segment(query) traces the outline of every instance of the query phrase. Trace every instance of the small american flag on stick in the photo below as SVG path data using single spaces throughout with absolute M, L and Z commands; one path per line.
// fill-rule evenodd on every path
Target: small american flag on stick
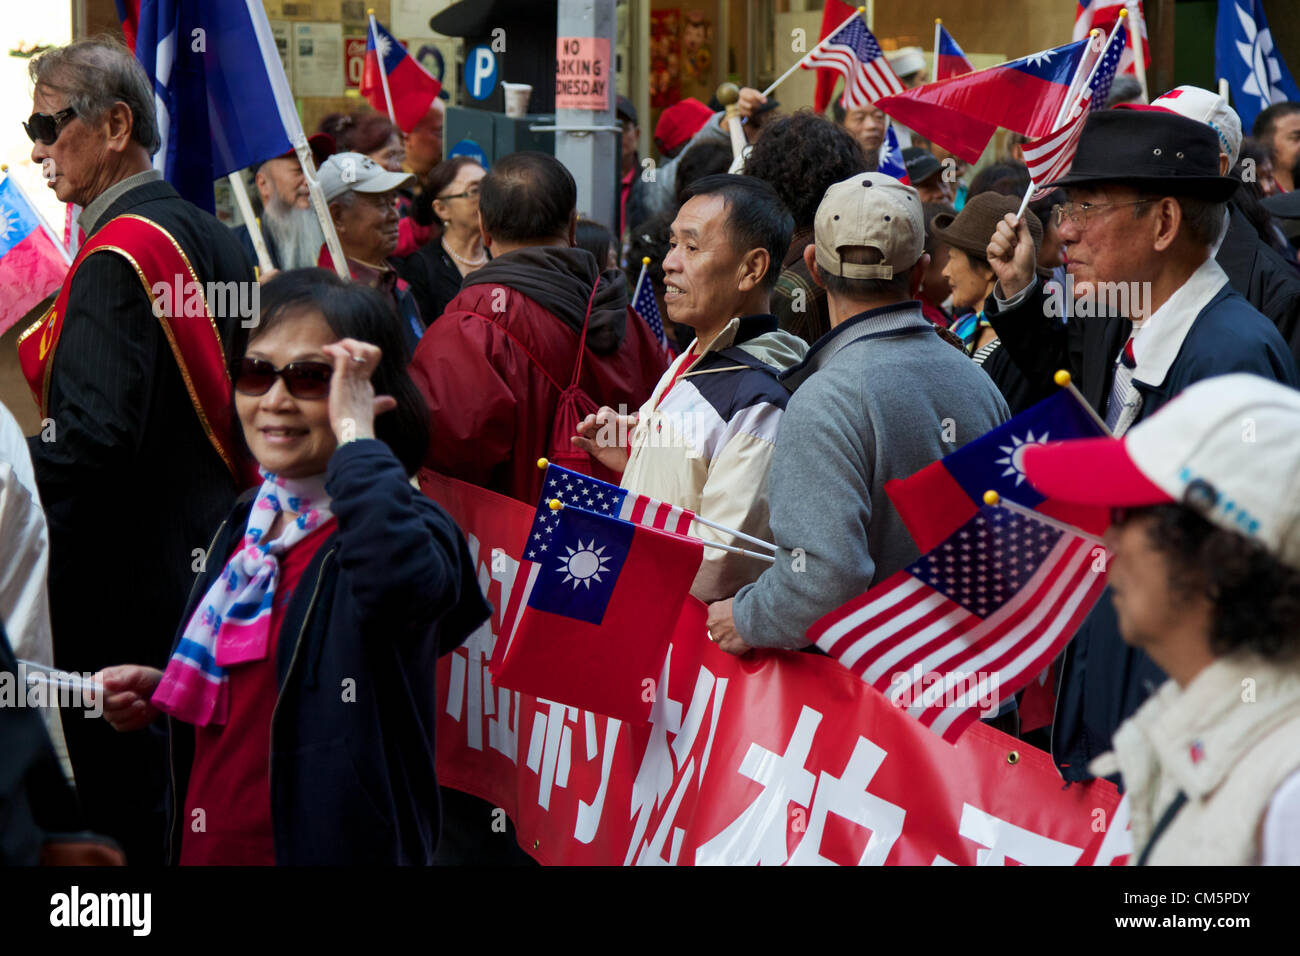
M 1048 665 L 1070 639 L 1105 587 L 1107 552 L 1098 540 L 1019 506 L 985 506 L 947 539 L 904 569 L 814 624 L 807 635 L 822 649 L 951 744 L 982 714 L 987 717 Z

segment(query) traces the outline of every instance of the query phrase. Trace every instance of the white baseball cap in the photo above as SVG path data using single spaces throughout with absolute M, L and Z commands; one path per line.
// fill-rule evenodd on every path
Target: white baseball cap
M 1210 126 L 1218 136 L 1223 152 L 1230 157 L 1230 167 L 1235 166 L 1239 155 L 1242 138 L 1242 125 L 1237 113 L 1222 96 L 1205 89 L 1183 84 L 1163 94 L 1151 102 L 1149 106 L 1166 109 Z
M 329 203 L 349 190 L 363 193 L 383 193 L 414 182 L 415 175 L 403 172 L 391 172 L 364 154 L 352 152 L 344 152 L 331 155 L 320 167 L 318 177 L 325 200 Z
M 869 172 L 829 186 L 817 210 L 814 222 L 816 263 L 823 272 L 847 278 L 888 279 L 913 267 L 924 252 L 925 228 L 922 204 L 915 189 L 886 174 Z M 839 250 L 847 247 L 866 247 L 878 250 L 882 257 L 880 264 L 844 263 Z
M 1203 380 L 1190 386 L 1152 416 L 1133 427 L 1123 438 L 1082 439 L 1027 447 L 1023 454 L 1023 469 L 1031 485 L 1052 499 L 1097 506 L 1136 507 L 1174 503 L 1192 508 L 1216 526 L 1250 537 L 1288 566 L 1300 569 L 1300 391 L 1255 375 L 1236 373 Z
M 926 62 L 923 50 L 916 46 L 908 46 L 887 54 L 887 61 L 898 77 L 902 78 L 925 69 Z

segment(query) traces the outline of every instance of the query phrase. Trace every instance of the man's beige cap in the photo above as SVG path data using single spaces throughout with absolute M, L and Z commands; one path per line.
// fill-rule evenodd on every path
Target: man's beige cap
M 860 279 L 889 279 L 912 268 L 924 252 L 925 231 L 922 203 L 916 190 L 885 174 L 870 171 L 833 185 L 826 191 L 815 217 L 815 256 L 819 269 L 832 275 Z M 880 264 L 843 263 L 840 250 L 847 247 L 866 247 L 878 250 L 882 256 Z

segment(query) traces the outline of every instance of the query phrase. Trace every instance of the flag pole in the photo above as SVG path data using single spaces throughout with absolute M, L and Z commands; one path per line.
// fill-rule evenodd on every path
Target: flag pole
M 935 18 L 934 56 L 933 73 L 933 80 L 938 81 L 940 48 L 941 26 L 942 22 L 941 18 Z
M 260 274 L 259 279 L 275 269 L 260 228 L 260 223 L 253 212 L 241 171 L 237 170 L 228 175 L 234 198 L 256 252 Z
M 1073 383 L 1071 374 L 1066 370 L 1062 369 L 1057 371 L 1054 376 L 1054 380 L 1057 385 L 1067 389 L 1087 412 L 1096 424 L 1102 429 L 1103 433 L 1108 436 L 1112 433 L 1098 413 L 1092 407 Z
M 1229 96 L 1230 92 L 1229 81 L 1225 78 L 1218 78 L 1218 91 L 1220 96 L 1227 102 L 1229 102 Z
M 647 268 L 651 261 L 650 256 L 644 256 L 641 261 L 641 269 L 638 276 L 631 301 L 635 304 L 639 296 L 646 273 Z
M 312 153 L 290 90 L 263 5 L 249 2 L 248 8 L 254 31 L 274 97 L 274 106 L 279 115 L 281 124 L 300 163 L 312 202 L 337 274 L 346 281 L 351 279 L 344 254 L 318 180 Z
M 1125 10 L 1131 14 L 1132 28 L 1129 32 L 1129 39 L 1134 52 L 1134 63 L 1136 76 L 1140 84 L 1144 101 L 1149 102 L 1149 97 L 1142 37 L 1145 26 L 1139 0 L 1128 0 Z
M 771 94 L 775 88 L 797 70 L 833 36 L 849 23 L 853 18 L 863 14 L 867 8 L 861 6 L 856 8 L 854 12 L 824 37 L 797 62 L 767 87 L 762 94 L 765 98 Z
M 695 536 L 683 535 L 687 537 L 691 537 L 705 547 L 712 548 L 773 563 L 775 563 L 775 554 L 763 554 L 732 546 L 706 540 Z M 550 509 L 555 510 L 561 510 L 567 506 L 559 498 L 553 498 L 550 503 Z M 750 540 L 756 540 L 720 526 L 709 523 L 711 527 L 723 530 L 727 533 Z
M 390 120 L 395 126 L 397 124 L 384 63 L 384 58 L 376 27 L 376 21 L 373 9 L 368 9 L 368 15 L 372 41 L 374 45 L 383 90 Z

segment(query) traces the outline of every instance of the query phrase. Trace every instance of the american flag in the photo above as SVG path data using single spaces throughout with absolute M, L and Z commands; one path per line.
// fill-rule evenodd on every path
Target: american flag
M 676 534 L 686 535 L 695 516 L 692 511 L 668 504 L 648 496 L 634 493 L 616 486 L 553 464 L 548 464 L 535 519 L 523 555 L 530 560 L 539 560 L 550 547 L 548 543 L 559 523 L 560 512 L 551 510 L 549 504 L 552 499 L 559 499 L 564 505 Z
M 649 260 L 643 262 L 641 272 L 638 278 L 632 306 L 634 310 L 649 326 L 663 349 L 670 350 L 652 285 L 646 274 Z
M 866 107 L 882 97 L 904 92 L 905 88 L 888 63 L 880 46 L 859 15 L 854 17 L 811 52 L 801 65 L 804 69 L 821 68 L 834 69 L 845 76 L 845 85 L 842 101 L 845 110 Z
M 1078 0 L 1073 35 L 1074 41 L 1086 38 L 1093 29 L 1101 29 L 1104 35 L 1109 35 L 1119 20 L 1120 10 L 1130 6 L 1130 23 L 1134 18 L 1132 14 L 1136 12 L 1140 27 L 1140 35 L 1144 56 L 1144 65 L 1150 66 L 1151 60 L 1145 18 L 1141 0 Z M 1127 39 L 1120 50 L 1119 73 L 1135 73 L 1133 50 Z M 1104 104 L 1106 97 L 1100 94 L 1096 100 Z
M 983 506 L 978 514 L 930 552 L 859 597 L 819 620 L 807 634 L 818 646 L 952 744 L 981 711 L 1005 701 L 1045 668 L 1072 636 L 1105 587 L 1107 553 L 1097 539 L 1078 534 L 1015 506 Z
M 1087 117 L 1094 102 L 1105 103 L 1126 43 L 1125 28 L 1121 25 L 1108 42 L 1096 65 L 1090 87 L 1082 92 L 1073 105 L 1069 118 L 1053 132 L 1042 138 L 1025 143 L 1022 147 L 1023 156 L 1032 180 L 1037 188 L 1031 199 L 1036 200 L 1047 194 L 1052 183 L 1064 177 L 1070 170 Z

